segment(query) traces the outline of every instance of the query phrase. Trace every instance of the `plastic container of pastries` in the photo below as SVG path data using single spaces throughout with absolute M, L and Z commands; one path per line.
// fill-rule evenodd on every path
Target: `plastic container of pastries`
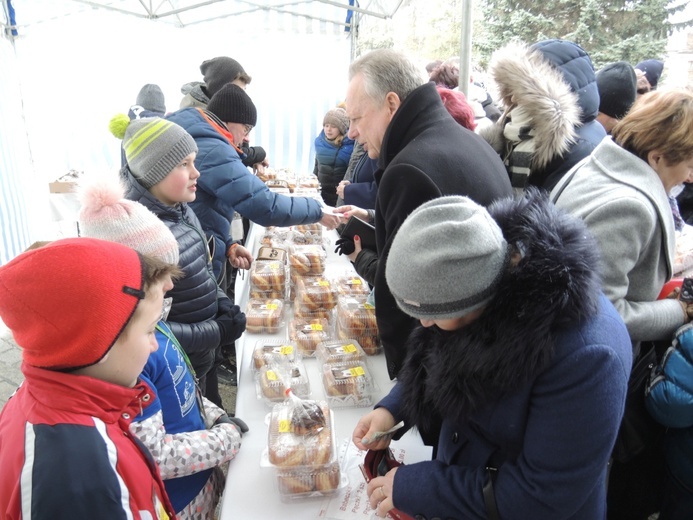
M 326 320 L 330 325 L 331 330 L 334 322 L 334 309 L 326 309 L 312 310 L 299 304 L 294 304 L 293 310 L 293 314 L 294 318 L 312 319 L 316 318 L 320 318 Z M 295 295 L 295 290 L 291 293 Z
M 289 321 L 289 337 L 293 343 L 295 343 L 301 355 L 305 357 L 314 357 L 318 343 L 331 339 L 332 335 L 329 321 L 323 318 L 317 317 L 295 317 Z
M 319 245 L 297 245 L 295 244 L 291 246 L 289 256 L 289 262 L 292 272 L 299 276 L 310 275 L 320 275 L 324 273 L 325 267 L 326 251 Z
M 366 364 L 365 360 L 351 362 L 333 363 L 322 364 L 322 380 L 327 399 L 332 407 L 352 407 L 369 406 L 373 404 L 374 383 Z
M 315 355 L 320 364 L 324 364 L 329 363 L 333 364 L 338 363 L 344 363 L 359 362 L 365 360 L 366 355 L 359 343 L 355 340 L 345 340 L 335 339 L 321 342 L 317 345 Z
M 313 175 L 302 175 L 297 180 L 297 188 L 310 188 L 320 190 L 320 184 L 317 176 Z
M 370 289 L 366 281 L 356 273 L 349 273 L 334 277 L 332 281 L 338 296 L 368 296 L 370 292 Z
M 366 302 L 366 298 L 362 296 L 347 296 L 338 298 L 337 313 L 337 337 L 340 339 L 353 339 L 357 340 L 367 355 L 374 355 L 379 353 L 381 348 L 380 345 L 377 325 L 374 307 Z
M 322 425 L 319 431 L 305 430 L 305 424 L 301 425 L 295 420 L 294 405 L 293 400 L 288 400 L 273 406 L 270 418 L 268 432 L 268 462 L 275 467 L 285 469 L 310 468 L 322 468 L 329 464 L 337 462 L 335 449 L 333 419 L 329 406 L 326 401 L 303 400 L 305 404 L 314 407 L 322 412 L 321 417 L 324 422 L 318 423 Z
M 267 340 L 263 339 L 257 341 L 253 349 L 251 365 L 254 371 L 257 372 L 263 367 L 278 363 L 292 363 L 300 361 L 301 357 L 295 344 L 284 340 Z
M 320 468 L 276 469 L 278 490 L 282 501 L 289 501 L 295 499 L 322 496 L 329 496 L 333 494 L 342 487 L 342 477 L 339 465 L 338 463 L 332 463 Z
M 273 334 L 278 332 L 283 323 L 284 307 L 283 301 L 279 299 L 249 299 L 247 305 L 245 313 L 246 315 L 246 332 L 251 333 L 260 333 Z
M 315 233 L 311 231 L 299 232 L 301 231 L 292 230 L 290 237 L 291 243 L 301 245 L 312 244 L 319 245 L 325 249 L 325 242 L 323 238 L 322 234 Z
M 288 386 L 292 391 L 297 397 L 306 398 L 310 396 L 311 391 L 309 379 L 302 361 L 296 361 L 292 363 L 274 363 L 261 367 L 256 378 L 256 391 L 258 399 L 264 399 L 267 404 L 272 405 L 287 399 L 286 392 Z
M 317 200 L 321 200 L 320 190 L 316 188 L 296 187 L 290 195 L 297 197 L 304 197 L 313 198 Z
M 256 261 L 276 261 L 281 263 L 284 265 L 288 264 L 288 247 L 276 247 L 264 245 L 261 245 L 258 251 Z
M 288 247 L 290 236 L 290 229 L 286 227 L 272 227 L 266 228 L 260 239 L 260 246 L 265 246 L 286 249 L 288 252 Z
M 286 265 L 279 260 L 257 260 L 251 265 L 250 272 L 250 290 L 255 289 L 261 292 L 269 292 L 278 291 L 286 294 L 286 290 L 288 279 Z
M 323 237 L 323 233 L 324 227 L 319 223 L 313 223 L 309 224 L 304 224 L 291 226 L 291 231 L 300 234 L 305 235 L 309 234 L 314 237 L 317 236 L 321 238 Z
M 296 303 L 307 309 L 315 311 L 322 309 L 333 309 L 337 304 L 337 293 L 336 288 L 330 279 L 322 276 L 305 276 L 297 278 L 295 283 Z

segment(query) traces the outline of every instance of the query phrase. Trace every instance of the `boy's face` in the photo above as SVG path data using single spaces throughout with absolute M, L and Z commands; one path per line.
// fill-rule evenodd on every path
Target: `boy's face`
M 325 123 L 324 128 L 325 135 L 329 140 L 333 140 L 336 138 L 340 135 L 341 135 L 340 131 L 337 126 L 330 124 L 332 123 Z
M 150 188 L 150 192 L 159 200 L 167 205 L 172 206 L 182 202 L 191 202 L 195 200 L 196 196 L 196 181 L 200 174 L 193 164 L 197 153 L 191 153 L 185 158 L 161 181 Z
M 157 350 L 158 346 L 155 335 L 155 328 L 162 315 L 164 293 L 174 287 L 169 276 L 166 280 L 150 286 L 147 290 L 145 299 L 140 301 L 132 318 L 116 341 L 114 345 L 102 362 L 97 365 L 101 372 L 97 377 L 119 385 L 133 388 L 151 353 Z

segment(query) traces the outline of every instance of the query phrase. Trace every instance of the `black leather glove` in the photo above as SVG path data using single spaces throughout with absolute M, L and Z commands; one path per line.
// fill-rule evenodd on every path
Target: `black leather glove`
M 214 425 L 225 423 L 231 424 L 235 425 L 239 432 L 240 432 L 241 436 L 249 431 L 249 428 L 245 422 L 240 419 L 236 417 L 230 417 L 226 414 L 222 414 L 214 423 Z
M 347 255 L 351 254 L 355 251 L 355 247 L 353 239 L 348 237 L 340 237 L 336 242 L 335 253 L 342 255 Z
M 246 317 L 237 305 L 233 305 L 227 314 L 215 318 L 220 330 L 220 346 L 224 346 L 232 344 L 237 339 L 241 336 L 245 329 L 246 325 Z

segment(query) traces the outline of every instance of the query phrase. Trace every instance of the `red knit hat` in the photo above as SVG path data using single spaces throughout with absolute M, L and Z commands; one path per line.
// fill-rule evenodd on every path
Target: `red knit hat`
M 24 362 L 34 366 L 56 370 L 81 368 L 95 364 L 109 351 L 131 318 L 139 301 L 143 296 L 143 272 L 139 255 L 133 250 L 117 243 L 87 238 L 74 238 L 55 241 L 46 246 L 26 252 L 0 268 L 0 317 L 13 333 L 16 342 L 22 348 Z

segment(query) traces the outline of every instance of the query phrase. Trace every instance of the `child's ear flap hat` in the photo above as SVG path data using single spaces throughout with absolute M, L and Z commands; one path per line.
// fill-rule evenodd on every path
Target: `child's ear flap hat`
M 132 249 L 116 243 L 88 238 L 73 238 L 55 241 L 43 247 L 25 252 L 0 268 L 0 317 L 12 332 L 15 340 L 22 350 L 23 360 L 29 365 L 52 370 L 72 370 L 96 364 L 108 353 L 132 317 L 139 302 L 144 297 L 143 270 L 139 254 Z
M 187 156 L 198 151 L 197 145 L 188 132 L 178 125 L 168 120 L 160 118 L 146 118 L 131 120 L 125 114 L 120 114 L 112 118 L 109 124 L 109 129 L 113 135 L 123 140 L 123 148 L 130 171 L 147 190 L 161 181 Z

